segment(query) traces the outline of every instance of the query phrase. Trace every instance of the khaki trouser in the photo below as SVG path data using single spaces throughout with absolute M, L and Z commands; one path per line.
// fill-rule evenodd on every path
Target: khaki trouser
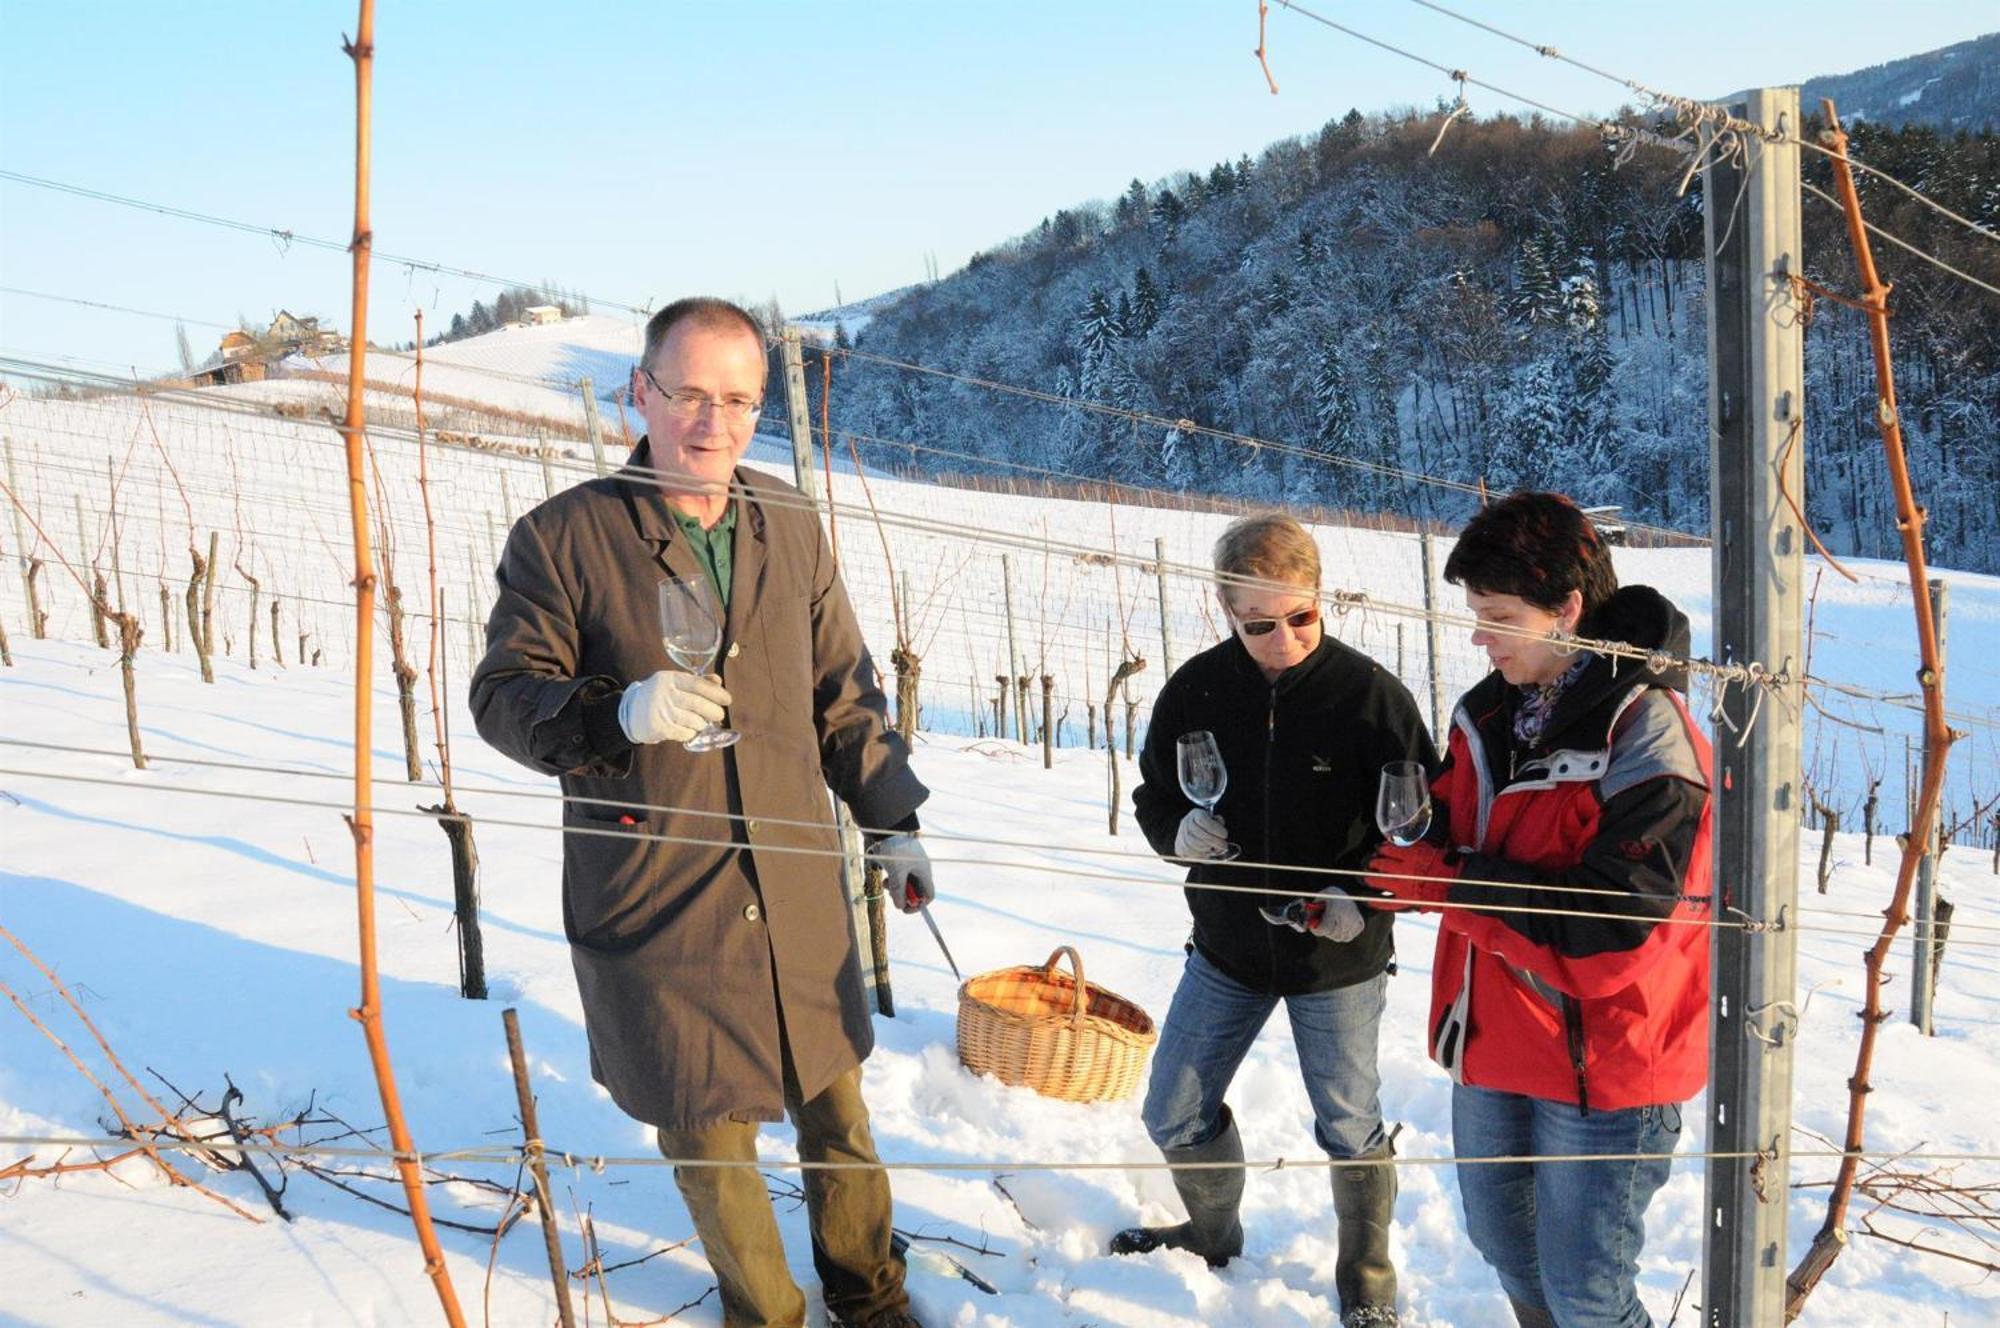
M 788 1269 L 765 1179 L 755 1167 L 675 1167 L 675 1178 L 717 1280 L 727 1328 L 797 1328 L 805 1323 L 805 1300 Z M 907 1305 L 903 1262 L 891 1250 L 891 1196 L 886 1172 L 860 1169 L 802 1172 L 816 1268 L 828 1309 L 839 1319 L 855 1323 Z M 798 1133 L 798 1152 L 803 1161 L 876 1162 L 857 1066 L 811 1101 L 803 1103 L 787 1066 L 785 1104 Z M 697 1131 L 659 1131 L 659 1149 L 669 1158 L 751 1161 L 756 1158 L 757 1123 L 732 1120 Z

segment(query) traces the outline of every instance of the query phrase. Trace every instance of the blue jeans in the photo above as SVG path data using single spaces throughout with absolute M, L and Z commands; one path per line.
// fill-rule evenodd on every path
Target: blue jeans
M 1224 1093 L 1280 998 L 1286 1004 L 1302 1075 L 1315 1118 L 1317 1142 L 1334 1159 L 1374 1153 L 1385 1144 L 1378 1097 L 1377 1034 L 1386 998 L 1386 974 L 1331 991 L 1283 997 L 1252 991 L 1221 973 L 1197 951 L 1190 954 L 1161 1031 L 1142 1114 L 1149 1136 L 1162 1150 L 1204 1143 L 1219 1129 Z
M 1663 1155 L 1645 1160 L 1459 1164 L 1457 1173 L 1469 1236 L 1513 1300 L 1551 1312 L 1559 1328 L 1648 1328 L 1653 1322 L 1636 1295 L 1637 1257 L 1644 1242 L 1644 1210 L 1668 1176 L 1682 1121 L 1678 1105 L 1647 1106 L 1582 1114 L 1571 1105 L 1459 1084 L 1453 1094 L 1454 1148 L 1459 1158 L 1640 1153 Z

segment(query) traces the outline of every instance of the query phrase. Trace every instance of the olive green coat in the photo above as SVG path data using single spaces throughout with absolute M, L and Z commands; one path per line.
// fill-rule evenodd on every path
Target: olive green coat
M 782 1120 L 781 1017 L 801 1090 L 810 1099 L 865 1057 L 874 1044 L 843 882 L 828 787 L 848 803 L 862 828 L 891 827 L 908 817 L 928 794 L 908 767 L 908 748 L 889 726 L 878 679 L 816 514 L 792 485 L 740 469 L 731 602 L 718 670 L 733 699 L 727 722 L 745 736 L 723 752 L 690 753 L 675 741 L 644 745 L 608 758 L 594 749 L 583 723 L 584 706 L 671 665 L 661 644 L 656 585 L 667 576 L 702 573 L 648 472 L 650 453 L 643 439 L 625 471 L 568 489 L 516 522 L 498 570 L 499 592 L 469 699 L 481 736 L 512 759 L 560 779 L 564 793 L 563 917 L 584 1008 L 593 1074 L 631 1117 L 670 1129 L 698 1129 L 726 1118 Z M 590 805 L 591 798 L 652 805 L 654 811 Z

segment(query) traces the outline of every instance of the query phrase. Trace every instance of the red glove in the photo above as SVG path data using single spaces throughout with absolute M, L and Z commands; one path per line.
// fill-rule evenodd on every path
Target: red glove
M 1373 907 L 1389 911 L 1444 904 L 1451 883 L 1460 873 L 1454 856 L 1449 851 L 1429 842 L 1403 847 L 1384 842 L 1366 866 L 1365 883 L 1391 897 L 1370 901 Z

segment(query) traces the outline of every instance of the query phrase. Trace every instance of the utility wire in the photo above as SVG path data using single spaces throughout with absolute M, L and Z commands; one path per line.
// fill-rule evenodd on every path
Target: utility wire
M 1105 552 L 1093 546 L 1056 541 L 1027 532 L 956 523 L 949 537 L 1025 552 L 1057 555 L 1083 563 L 1114 563 L 1142 573 L 1164 570 L 1177 578 L 1269 590 L 1273 584 L 1257 579 L 1219 575 L 1206 566 L 1169 562 L 1163 565 L 1140 553 Z M 1618 641 L 1577 638 L 1565 642 L 1566 647 L 1641 662 L 1659 673 L 1676 668 L 1723 683 L 1785 688 L 1798 682 L 1784 674 L 1774 674 L 1759 663 L 1724 664 L 1649 650 Z M 731 496 L 755 495 L 758 500 L 774 507 L 816 511 L 822 508 L 879 521 L 882 525 L 934 537 L 940 533 L 932 516 L 870 510 L 859 504 L 810 499 L 731 484 L 726 487 Z M 1482 625 L 1470 617 L 1372 597 L 1366 593 L 1335 588 L 1320 591 L 1319 599 L 1339 613 L 1371 609 L 1395 616 L 1471 630 Z M 637 480 L 664 484 L 674 479 L 669 473 L 627 465 L 619 474 Z M 1847 695 L 1911 709 L 1914 703 L 1858 688 L 1842 687 Z M 586 462 L 551 459 L 550 466 L 589 474 Z M 1535 634 L 1509 627 L 1490 627 L 1493 633 L 1540 640 Z M 298 602 L 335 605 L 343 602 L 293 595 Z M 413 431 L 395 431 L 393 437 L 414 439 Z
M 1976 221 L 1957 212 L 1886 172 L 1857 159 L 1848 153 L 1845 159 L 1851 168 L 1880 179 L 1936 212 L 1961 225 L 1987 240 L 2000 242 L 2000 234 Z M 1797 146 L 1820 153 L 1830 158 L 1839 159 L 1844 155 L 1810 140 L 1795 137 L 1787 140 Z
M 1486 1156 L 1388 1154 L 1372 1158 L 1285 1157 L 1223 1162 L 1172 1162 L 1157 1156 L 1133 1160 L 1050 1160 L 1046 1159 L 817 1161 L 783 1158 L 728 1159 L 671 1157 L 662 1155 L 614 1156 L 571 1152 L 544 1144 L 532 1154 L 524 1146 L 484 1144 L 447 1149 L 399 1151 L 384 1148 L 310 1143 L 292 1144 L 216 1139 L 189 1140 L 149 1135 L 144 1142 L 159 1150 L 281 1157 L 324 1157 L 412 1163 L 428 1167 L 445 1162 L 513 1166 L 540 1158 L 577 1170 L 600 1172 L 610 1167 L 675 1167 L 823 1172 L 855 1171 L 964 1173 L 1236 1170 L 1309 1170 L 1351 1166 L 1422 1167 L 1558 1162 L 1747 1160 L 1776 1157 L 1775 1150 L 1728 1151 L 1682 1150 L 1658 1153 L 1541 1154 Z M 1856 1158 L 1944 1163 L 2000 1163 L 2000 1153 L 1846 1149 L 1786 1149 L 1792 1159 Z M 48 1136 L 0 1134 L 0 1146 L 128 1150 L 137 1139 L 127 1136 Z
M 1635 80 L 1565 54 L 1551 44 L 1538 43 L 1431 0 L 1407 0 L 1410 3 L 1481 30 L 1541 55 L 1591 74 L 1644 96 L 1655 104 L 1676 107 L 1696 100 L 1657 90 Z M 1880 169 L 1848 157 L 1849 165 L 1881 180 L 1985 239 L 2000 242 L 2000 234 L 1976 221 L 1957 212 Z M 1726 127 L 1753 133 L 1772 141 L 1781 141 L 1835 158 L 1842 155 L 1817 143 L 1792 135 L 1777 136 L 1750 123 L 1730 118 Z
M 293 244 L 339 253 L 350 253 L 351 243 L 310 236 L 288 228 L 260 225 L 0 168 L 0 179 L 97 201 L 270 238 L 287 247 Z M 541 283 L 517 280 L 421 258 L 374 250 L 372 260 L 439 275 L 452 276 L 510 288 L 539 289 Z M 591 304 L 640 315 L 649 314 L 650 310 L 584 294 Z
M 1519 905 L 1442 901 L 1422 905 L 1427 911 L 1530 915 L 1742 930 L 1753 934 L 1786 931 L 1873 940 L 1875 932 L 1795 922 L 1758 920 L 1729 907 L 1736 919 Z M 268 793 L 209 788 L 41 770 L 0 768 L 0 776 L 193 795 L 344 812 L 352 811 L 352 803 Z M 1284 892 L 1265 887 L 1176 880 L 1156 876 L 1049 866 L 1041 861 L 996 863 L 985 857 L 933 856 L 933 863 L 961 867 L 1015 867 L 1057 872 L 1065 878 L 1164 889 L 1180 889 L 1263 896 Z M 633 828 L 559 825 L 486 816 L 476 818 L 479 824 L 506 829 L 520 829 L 694 847 L 741 848 L 742 841 L 694 835 L 674 835 Z M 1460 876 L 1445 878 L 1341 868 L 1270 863 L 1240 865 L 1282 868 L 1306 874 L 1361 879 L 1374 875 L 1396 879 L 1520 889 L 1520 883 Z M 845 858 L 843 849 L 766 843 L 757 850 L 797 857 Z M 443 812 L 376 805 L 371 814 L 436 821 L 454 819 Z M 1963 940 L 1963 947 L 2000 950 L 2000 941 Z M 1663 902 L 1625 895 L 1634 905 Z M 1535 887 L 1563 894 L 1564 886 Z M 830 824 L 814 827 L 830 831 Z
M 334 811 L 351 811 L 354 804 L 305 797 L 154 782 L 136 783 L 131 779 L 0 767 L 0 775 L 59 782 L 201 796 Z M 1551 916 L 1740 930 L 1756 933 L 1778 930 L 1780 925 L 1743 916 L 1741 921 L 1624 911 L 1567 909 L 1526 905 L 1443 902 L 1425 904 L 1426 909 Z M 997 864 L 984 857 L 932 856 L 932 863 L 960 867 L 1018 867 L 1056 871 L 1066 879 L 1100 881 L 1159 889 L 1181 889 L 1261 896 L 1288 893 L 1268 887 L 1177 880 L 1156 875 L 1058 868 L 1035 862 Z M 694 835 L 677 835 L 620 826 L 560 825 L 485 816 L 476 819 L 483 826 L 703 848 L 743 848 L 741 840 Z M 759 844 L 757 851 L 799 857 L 845 860 L 844 849 L 785 844 Z M 436 811 L 375 805 L 371 814 L 435 821 L 467 818 Z M 1387 872 L 1374 874 L 1398 879 L 1509 888 L 1520 884 L 1467 877 L 1435 878 Z M 1359 879 L 1371 874 L 1360 869 L 1312 867 L 1299 869 L 1302 873 Z M 1784 924 L 1792 931 L 1819 930 L 1856 937 L 1871 933 Z M 1237 863 L 1245 867 L 1290 868 L 1289 864 Z M 1637 905 L 1659 902 L 1625 894 L 1623 898 Z M 815 827 L 831 834 L 834 827 L 830 821 Z M 1964 944 L 1977 947 L 1983 943 L 1969 939 Z M 1356 896 L 1358 902 L 1369 902 L 1369 897 Z
M 1821 149 L 1787 132 L 1768 130 L 1728 114 L 1723 108 L 1653 88 L 1560 54 L 1554 47 L 1541 45 L 1427 0 L 1410 1 L 1631 89 L 1688 123 L 1690 131 L 1742 136 Z M 1322 16 L 1290 0 L 1272 0 L 1276 4 L 1368 44 L 1434 69 L 1460 82 L 1483 88 L 1612 136 L 1623 136 L 1684 152 L 1693 152 L 1686 143 L 1657 133 L 1562 110 L 1476 78 Z M 1920 258 L 1988 292 L 2000 294 L 2000 289 L 1955 267 L 1867 222 L 1870 231 Z M 1989 229 L 1949 209 L 1883 172 L 1868 169 L 1936 210 L 1987 239 L 2000 239 Z M 1802 180 L 1802 187 L 1839 207 L 1837 202 Z
M 1875 223 L 1864 218 L 1863 223 L 1870 233 L 1904 250 L 1917 258 L 1991 294 L 2000 295 L 2000 288 L 1962 270 L 1885 230 Z M 1801 180 L 1801 188 L 1843 214 L 1846 208 L 1839 201 L 1809 182 Z
M 234 330 L 235 325 L 184 317 L 180 315 L 155 312 L 81 298 L 8 286 L 0 286 L 0 294 L 26 297 L 148 318 L 213 329 Z
M 1681 139 L 1636 126 L 1609 121 L 1565 110 L 1471 75 L 1466 70 L 1445 65 L 1326 17 L 1292 0 L 1271 0 L 1271 2 L 1333 30 L 1436 71 L 1461 84 L 1480 88 L 1569 121 L 1595 128 L 1608 137 L 1650 144 L 1691 157 L 1697 149 Z M 1707 120 L 1719 118 L 1713 108 L 1704 108 L 1710 113 L 1700 118 Z
M 1273 588 L 1256 578 L 1221 578 L 1208 567 L 1169 562 L 1162 568 L 1151 557 L 1036 537 L 1033 533 L 957 523 L 949 536 L 1030 553 L 1057 554 L 1083 563 L 1119 565 L 1143 574 L 1163 569 L 1173 576 L 1208 583 Z M 1722 682 L 1786 686 L 1796 680 L 1772 674 L 1756 662 L 1726 665 L 1639 648 L 1625 643 L 1578 638 L 1569 647 L 1646 663 L 1657 671 L 1675 667 Z M 756 496 L 768 505 L 816 511 L 821 508 L 927 536 L 940 534 L 930 514 L 904 514 L 826 498 L 818 501 L 764 490 Z M 1479 625 L 1473 618 L 1374 598 L 1365 593 L 1336 588 L 1322 591 L 1319 599 L 1340 614 L 1358 608 L 1469 629 Z M 1906 709 L 1918 708 L 1907 698 L 1839 684 L 1844 694 Z M 619 473 L 627 478 L 663 484 L 674 479 L 669 473 L 626 465 Z M 375 437 L 413 444 L 416 436 L 413 428 L 385 427 L 370 431 Z M 594 469 L 584 461 L 552 457 L 548 467 L 588 476 Z M 335 439 L 304 432 L 296 441 L 307 446 L 339 447 Z M 189 394 L 185 399 L 197 406 L 210 407 L 209 394 Z M 726 489 L 731 496 L 747 495 L 752 491 L 732 483 Z M 130 381 L 111 380 L 120 393 L 130 393 Z M 263 409 L 240 410 L 260 420 L 268 418 Z M 1532 636 L 1517 629 L 1494 628 L 1495 633 Z M 300 602 L 332 603 L 304 596 Z M 1974 723 L 1991 723 L 1972 717 Z
M 816 830 L 826 829 L 827 822 L 596 797 L 543 789 L 474 784 L 454 780 L 457 794 L 599 808 L 607 811 L 683 816 Z M 294 778 L 351 781 L 350 772 L 147 752 L 149 762 Z M 931 829 L 919 832 L 926 842 L 1047 852 L 1050 846 L 1045 843 Z M 1527 882 L 1493 880 L 1467 882 L 1512 890 L 1558 889 L 1569 895 L 1632 899 L 1631 892 L 1607 887 L 1572 885 L 1553 887 Z M 126 751 L 0 737 L 0 745 L 66 754 L 130 759 Z M 1240 861 L 1236 865 L 1249 869 L 1268 868 L 1309 875 L 1352 876 L 1353 872 L 1307 864 Z M 1122 848 L 1072 845 L 1061 848 L 1063 855 L 1132 860 L 1135 855 Z M 1801 907 L 1802 914 L 1867 921 L 1881 918 L 1881 912 L 1815 907 Z M 2000 924 L 1953 923 L 1954 932 L 2000 932 Z M 999 867 L 1041 866 L 1037 863 L 988 860 L 988 865 Z M 892 833 L 885 828 L 861 827 L 863 835 Z M 405 784 L 401 776 L 384 776 L 384 783 Z M 430 788 L 426 783 L 409 788 Z

